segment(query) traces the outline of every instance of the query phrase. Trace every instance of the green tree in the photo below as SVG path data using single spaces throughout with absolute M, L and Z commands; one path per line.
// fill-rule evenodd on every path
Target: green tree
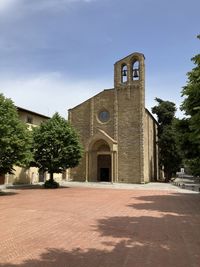
M 175 115 L 176 107 L 174 103 L 169 101 L 165 101 L 161 99 L 157 98 L 155 99 L 158 104 L 158 105 L 153 107 L 152 109 L 152 113 L 156 114 L 158 119 L 158 136 L 159 158 L 159 163 L 161 168 L 165 167 L 164 168 L 164 172 L 166 180 L 167 182 L 172 176 L 172 174 L 176 172 L 179 168 L 181 162 L 181 158 L 179 152 L 177 144 L 177 134 L 174 126 L 175 120 Z
M 187 130 L 188 128 L 187 137 L 187 143 L 189 144 L 186 148 L 182 147 L 183 151 L 186 150 L 185 157 L 186 155 L 187 163 L 191 169 L 191 170 L 194 175 L 200 175 L 200 54 L 198 54 L 191 59 L 195 66 L 191 71 L 187 73 L 188 79 L 186 86 L 183 87 L 182 94 L 184 98 L 181 108 L 185 113 L 187 117 Z M 197 38 L 200 39 L 200 35 L 198 35 Z
M 53 174 L 62 172 L 68 168 L 72 168 L 78 165 L 82 155 L 82 150 L 77 133 L 69 123 L 56 112 L 53 117 L 46 122 L 42 123 L 41 125 L 33 130 L 33 143 L 34 159 L 36 166 L 40 168 L 40 170 L 44 171 L 48 171 L 50 174 L 50 183 L 54 184 Z
M 30 133 L 23 122 L 19 118 L 16 107 L 15 108 L 14 104 L 11 99 L 6 98 L 0 93 L 0 174 L 3 175 L 7 173 L 12 173 L 14 169 L 13 166 L 15 165 L 22 166 L 26 166 L 31 159 L 31 154 L 30 150 L 31 146 L 31 138 Z

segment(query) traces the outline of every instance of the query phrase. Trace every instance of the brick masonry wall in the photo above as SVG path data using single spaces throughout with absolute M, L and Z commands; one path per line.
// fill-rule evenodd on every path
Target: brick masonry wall
M 133 183 L 139 183 L 141 175 L 140 164 L 140 115 L 139 110 L 140 106 L 138 102 L 140 97 L 139 87 L 126 87 L 118 89 L 118 152 L 119 178 L 118 178 L 120 182 Z
M 97 133 L 97 130 L 98 128 L 106 132 L 110 137 L 114 138 L 114 90 L 112 89 L 108 90 L 105 90 L 96 96 L 94 96 L 94 100 L 93 119 L 94 123 L 93 125 L 94 129 L 93 134 Z M 98 117 L 99 113 L 104 110 L 106 110 L 109 112 L 110 116 L 110 118 L 108 122 L 104 123 L 101 122 Z
M 75 128 L 79 134 L 81 143 L 85 151 L 85 146 L 87 142 L 90 137 L 90 113 L 91 105 L 90 100 L 88 100 L 71 110 L 69 110 L 69 118 L 71 123 Z M 85 152 L 81 161 L 78 167 L 74 168 L 70 170 L 70 176 L 73 180 L 80 181 L 85 181 L 85 175 L 86 167 L 85 163 L 86 161 L 85 156 Z

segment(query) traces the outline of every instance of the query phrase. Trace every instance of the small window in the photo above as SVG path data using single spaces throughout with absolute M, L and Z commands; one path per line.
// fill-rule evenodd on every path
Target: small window
M 121 69 L 121 82 L 123 83 L 127 82 L 127 65 L 123 65 Z
M 27 121 L 26 122 L 30 124 L 33 124 L 33 117 L 29 115 L 27 117 Z
M 110 115 L 108 111 L 106 110 L 102 110 L 104 111 L 101 111 L 98 115 L 99 120 L 104 123 L 108 121 L 110 119 Z

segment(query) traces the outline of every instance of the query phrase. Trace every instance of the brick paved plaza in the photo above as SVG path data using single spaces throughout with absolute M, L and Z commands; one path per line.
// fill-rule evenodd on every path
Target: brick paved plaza
M 55 266 L 60 267 L 138 267 L 155 266 L 195 267 L 200 266 L 200 195 L 179 193 L 172 190 L 138 190 L 91 188 L 62 188 L 54 190 L 36 189 L 21 189 L 15 190 L 6 195 L 0 195 L 0 267 L 34 267 L 38 266 L 45 267 Z

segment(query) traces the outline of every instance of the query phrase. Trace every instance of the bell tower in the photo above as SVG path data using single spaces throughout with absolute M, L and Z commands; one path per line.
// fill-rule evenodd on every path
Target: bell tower
M 144 182 L 144 124 L 145 102 L 145 76 L 144 55 L 140 53 L 134 53 L 116 62 L 114 66 L 114 85 L 115 89 L 114 110 L 114 136 L 118 143 L 118 182 L 136 183 L 140 183 Z
M 138 85 L 138 83 L 144 82 L 144 55 L 140 53 L 134 53 L 118 61 L 114 64 L 114 84 L 115 88 L 124 88 L 128 85 Z

